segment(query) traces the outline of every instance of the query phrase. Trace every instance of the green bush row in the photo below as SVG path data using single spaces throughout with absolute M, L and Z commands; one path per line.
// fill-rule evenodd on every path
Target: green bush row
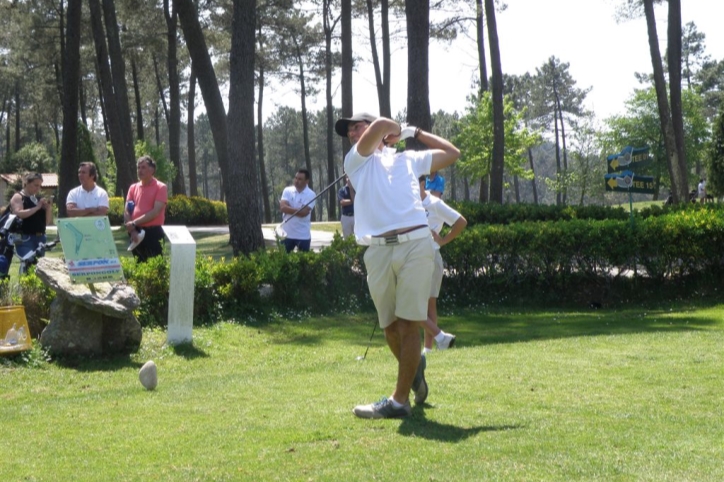
M 198 324 L 232 318 L 261 317 L 273 310 L 291 316 L 297 313 L 324 313 L 372 307 L 366 286 L 366 274 L 362 260 L 364 249 L 356 245 L 353 240 L 344 240 L 337 235 L 331 246 L 318 253 L 287 253 L 283 250 L 266 250 L 228 260 L 215 261 L 209 257 L 197 256 L 195 270 L 194 322 Z M 141 301 L 138 317 L 143 325 L 164 325 L 167 319 L 169 287 L 169 261 L 167 257 L 157 257 L 139 265 L 131 258 L 121 258 L 125 277 L 136 291 Z
M 449 201 L 448 204 L 462 214 L 467 220 L 469 225 L 480 224 L 507 224 L 523 222 L 566 221 L 577 220 L 619 220 L 623 221 L 629 219 L 629 210 L 619 207 L 597 206 L 593 205 L 585 206 L 568 206 L 521 204 L 508 204 L 480 203 L 468 201 Z M 661 205 L 652 205 L 635 211 L 635 217 L 643 219 L 651 217 L 664 216 L 684 211 L 716 211 L 724 214 L 724 204 L 714 203 L 705 204 L 693 203 L 685 203 L 674 205 Z
M 201 197 L 189 197 L 182 195 L 178 195 L 170 197 L 166 208 L 166 224 L 177 225 L 197 226 L 208 225 L 223 225 L 228 224 L 228 217 L 225 203 L 211 200 Z M 114 197 L 109 199 L 109 209 L 108 216 L 112 225 L 120 225 L 123 221 L 123 214 L 125 207 L 125 199 L 118 197 Z
M 628 220 L 580 220 L 517 223 L 492 225 L 482 224 L 469 227 L 453 242 L 441 249 L 447 267 L 441 301 L 453 305 L 464 305 L 511 297 L 517 300 L 546 298 L 558 300 L 601 299 L 612 293 L 627 297 L 635 290 L 642 297 L 653 296 L 657 288 L 697 284 L 717 288 L 724 277 L 724 218 L 716 209 L 683 209 L 663 215 L 636 219 L 633 227 Z M 199 324 L 222 319 L 265 320 L 273 313 L 281 313 L 288 317 L 335 312 L 351 312 L 372 307 L 366 284 L 366 272 L 363 261 L 364 248 L 336 235 L 331 246 L 318 253 L 287 253 L 283 250 L 266 250 L 228 260 L 197 256 L 195 270 L 194 321 Z M 139 265 L 131 258 L 122 258 L 124 274 L 141 299 L 138 317 L 143 325 L 164 325 L 167 319 L 169 286 L 169 258 L 165 255 Z M 25 288 L 36 293 L 35 305 L 47 307 L 52 296 L 32 275 L 25 279 Z
M 514 291 L 520 288 L 531 294 L 545 292 L 563 297 L 582 288 L 584 280 L 648 279 L 658 282 L 684 279 L 693 276 L 720 276 L 722 272 L 724 229 L 724 219 L 717 210 L 703 209 L 691 209 L 636 220 L 633 226 L 628 220 L 575 220 L 543 223 L 528 222 L 505 225 L 478 225 L 470 227 L 456 240 L 443 248 L 442 254 L 449 268 L 448 286 L 453 286 L 461 294 L 473 298 L 492 287 Z

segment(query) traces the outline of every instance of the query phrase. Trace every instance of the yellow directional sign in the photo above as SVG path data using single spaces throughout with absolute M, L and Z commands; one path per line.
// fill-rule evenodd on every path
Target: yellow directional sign
M 618 172 L 624 170 L 637 170 L 651 163 L 652 159 L 649 155 L 649 147 L 639 148 L 635 148 L 628 146 L 618 154 L 609 155 L 607 158 L 609 173 Z
M 649 176 L 639 176 L 630 171 L 622 171 L 624 172 L 608 174 L 604 175 L 606 191 L 613 191 L 634 193 L 655 194 L 655 185 L 654 178 Z

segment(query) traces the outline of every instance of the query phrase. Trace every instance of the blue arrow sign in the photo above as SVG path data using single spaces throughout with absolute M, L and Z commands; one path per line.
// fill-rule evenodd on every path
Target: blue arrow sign
M 619 173 L 612 173 L 604 175 L 605 181 L 605 187 L 606 191 L 613 191 L 634 193 L 655 194 L 655 187 L 654 178 L 650 176 L 639 176 L 630 171 L 624 171 Z
M 611 173 L 626 170 L 630 170 L 639 169 L 653 162 L 649 155 L 649 148 L 648 146 L 641 148 L 634 148 L 631 146 L 627 146 L 620 153 L 607 156 L 608 173 Z

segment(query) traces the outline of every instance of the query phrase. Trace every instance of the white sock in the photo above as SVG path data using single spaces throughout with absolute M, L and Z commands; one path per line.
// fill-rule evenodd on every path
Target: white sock
M 435 341 L 438 343 L 442 342 L 444 339 L 446 333 L 445 332 L 441 330 L 439 334 L 434 337 Z
M 395 408 L 402 408 L 404 405 L 400 403 L 395 400 L 393 399 L 395 398 L 390 397 L 389 399 L 392 403 Z
M 422 353 L 423 356 L 429 353 L 431 353 L 434 351 L 430 348 L 424 347 Z

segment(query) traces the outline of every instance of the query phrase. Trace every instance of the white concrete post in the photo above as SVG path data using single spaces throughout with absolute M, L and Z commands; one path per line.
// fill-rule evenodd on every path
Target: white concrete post
M 186 226 L 163 226 L 163 230 L 171 245 L 170 254 L 170 281 L 167 343 L 173 345 L 192 342 L 195 266 L 195 259 L 196 243 Z

